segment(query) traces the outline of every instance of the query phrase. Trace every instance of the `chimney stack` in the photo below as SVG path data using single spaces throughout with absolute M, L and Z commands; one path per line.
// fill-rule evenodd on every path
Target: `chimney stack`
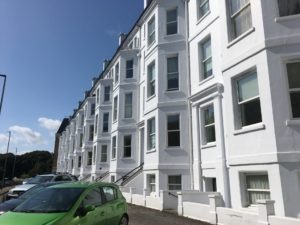
M 120 33 L 119 38 L 119 46 L 122 44 L 126 37 L 126 34 L 124 33 Z
M 103 72 L 105 70 L 108 65 L 110 61 L 106 59 L 103 61 Z

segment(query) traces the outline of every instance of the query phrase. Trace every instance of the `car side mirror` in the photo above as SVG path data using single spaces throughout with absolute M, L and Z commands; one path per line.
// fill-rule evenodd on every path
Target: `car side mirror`
M 84 216 L 89 212 L 93 211 L 95 210 L 95 206 L 91 205 L 90 205 L 83 207 L 84 206 L 80 206 L 77 210 L 75 214 L 75 216 L 83 217 Z

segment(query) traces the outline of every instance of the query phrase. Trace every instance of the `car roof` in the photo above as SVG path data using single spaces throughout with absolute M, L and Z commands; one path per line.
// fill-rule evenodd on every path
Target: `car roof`
M 112 186 L 116 188 L 119 187 L 116 185 L 111 183 L 97 182 L 66 182 L 68 183 L 63 183 L 54 185 L 48 188 L 88 188 L 96 186 Z

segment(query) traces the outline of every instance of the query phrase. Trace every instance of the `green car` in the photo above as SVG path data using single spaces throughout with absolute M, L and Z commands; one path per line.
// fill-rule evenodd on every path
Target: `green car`
M 78 183 L 67 183 L 55 185 L 44 189 L 25 201 L 14 209 L 0 216 L 0 224 L 7 225 L 128 225 L 129 218 L 128 218 L 126 201 L 119 189 L 117 185 L 106 183 Z

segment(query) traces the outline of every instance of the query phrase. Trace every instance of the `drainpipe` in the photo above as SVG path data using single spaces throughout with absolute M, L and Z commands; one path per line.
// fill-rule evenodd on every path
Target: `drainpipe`
M 191 96 L 191 86 L 190 67 L 190 60 L 189 41 L 189 17 L 188 4 L 189 0 L 184 0 L 185 8 L 185 15 L 186 21 L 185 19 L 186 25 L 185 24 L 186 30 L 185 39 L 186 44 L 187 64 L 187 86 L 188 96 Z M 190 148 L 189 157 L 189 161 L 191 181 L 191 189 L 194 190 L 194 182 L 193 163 L 193 145 L 192 126 L 192 116 L 191 103 L 188 97 L 188 117 L 189 137 L 189 144 Z
M 221 136 L 220 140 L 221 154 L 221 164 L 223 180 L 224 190 L 224 196 L 225 206 L 227 207 L 231 207 L 230 188 L 229 177 L 227 163 L 227 159 L 225 143 L 225 138 L 223 114 L 222 99 L 222 88 L 223 88 L 221 84 L 218 84 L 218 94 L 217 99 L 218 103 L 218 107 L 220 111 L 218 114 L 219 119 L 220 123 Z

